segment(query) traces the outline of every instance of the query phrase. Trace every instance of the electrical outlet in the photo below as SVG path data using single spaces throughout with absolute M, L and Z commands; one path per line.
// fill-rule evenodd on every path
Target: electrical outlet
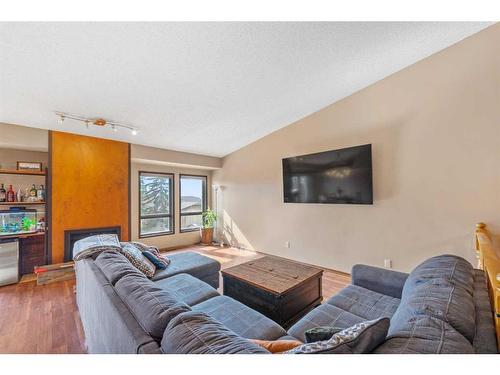
M 384 262 L 384 267 L 388 269 L 391 269 L 392 267 L 392 260 L 390 259 L 385 259 Z
M 291 242 L 287 241 L 285 243 L 285 248 L 290 248 L 290 243 Z

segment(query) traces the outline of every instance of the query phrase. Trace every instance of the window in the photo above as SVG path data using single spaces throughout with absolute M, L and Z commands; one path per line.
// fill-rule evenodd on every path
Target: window
M 139 172 L 139 237 L 150 237 L 174 233 L 173 206 L 174 174 L 161 173 Z
M 207 176 L 181 175 L 180 176 L 180 232 L 187 232 L 197 230 L 202 227 L 202 213 L 207 207 Z

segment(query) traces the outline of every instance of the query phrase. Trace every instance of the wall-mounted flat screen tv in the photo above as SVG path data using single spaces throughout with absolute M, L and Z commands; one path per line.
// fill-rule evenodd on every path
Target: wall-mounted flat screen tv
M 314 203 L 337 204 L 373 204 L 372 167 L 371 144 L 299 156 L 283 159 L 284 203 Z

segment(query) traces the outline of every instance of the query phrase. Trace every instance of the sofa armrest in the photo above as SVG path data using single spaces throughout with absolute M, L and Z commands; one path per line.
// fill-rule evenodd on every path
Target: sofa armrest
M 409 274 L 376 267 L 358 264 L 353 266 L 351 274 L 352 280 L 352 284 L 386 295 L 397 298 L 401 298 L 402 290 L 408 275 Z

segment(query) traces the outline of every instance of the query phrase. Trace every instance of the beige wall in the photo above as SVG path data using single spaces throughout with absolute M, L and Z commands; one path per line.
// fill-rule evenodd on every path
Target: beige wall
M 168 166 L 150 164 L 132 163 L 131 168 L 131 213 L 132 235 L 132 240 L 141 242 L 156 246 L 162 249 L 168 248 L 195 244 L 200 242 L 200 233 L 197 231 L 194 232 L 180 233 L 180 220 L 179 216 L 180 212 L 179 201 L 180 197 L 179 192 L 179 174 L 184 174 L 203 175 L 208 177 L 207 180 L 208 205 L 211 206 L 211 176 L 212 172 L 210 170 L 198 169 L 179 168 Z M 174 203 L 175 215 L 174 220 L 175 230 L 175 234 L 144 238 L 139 238 L 139 196 L 139 171 L 170 173 L 174 173 Z
M 23 126 L 8 124 L 0 122 L 0 148 L 15 149 L 33 151 L 48 151 L 48 130 L 43 129 L 39 129 Z
M 19 150 L 7 148 L 0 147 L 0 169 L 17 169 L 17 161 L 36 162 L 41 162 L 43 168 L 48 167 L 48 152 L 44 152 L 23 150 Z
M 222 167 L 222 159 L 217 157 L 208 156 L 184 152 L 162 149 L 139 145 L 131 145 L 131 157 L 133 162 L 156 165 L 166 165 L 179 168 L 189 168 L 213 170 Z
M 226 157 L 222 169 L 214 172 L 214 183 L 223 186 L 221 197 L 223 207 L 225 235 L 230 242 L 261 251 L 348 272 L 355 263 L 383 266 L 384 259 L 392 259 L 394 269 L 409 271 L 424 258 L 443 253 L 454 253 L 473 261 L 473 231 L 476 221 L 486 221 L 492 230 L 500 231 L 500 28 L 497 24 L 437 54 L 419 62 L 341 101 L 333 104 Z M 374 205 L 283 204 L 281 158 L 357 145 L 373 144 Z M 285 241 L 290 241 L 291 248 L 285 248 Z

